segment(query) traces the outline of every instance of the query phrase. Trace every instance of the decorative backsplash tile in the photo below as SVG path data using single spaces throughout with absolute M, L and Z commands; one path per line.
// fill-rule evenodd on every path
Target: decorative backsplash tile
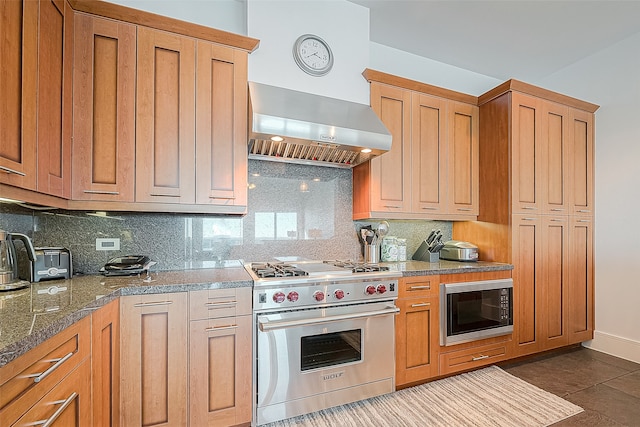
M 73 256 L 74 270 L 93 275 L 110 257 L 129 254 L 146 254 L 159 263 L 153 269 L 166 270 L 207 267 L 214 261 L 229 259 L 242 259 L 246 261 L 264 261 L 279 256 L 295 256 L 313 259 L 363 259 L 357 233 L 362 226 L 369 224 L 377 227 L 378 221 L 352 221 L 352 170 L 273 162 L 249 160 L 249 183 L 248 214 L 241 218 L 228 216 L 151 213 L 110 212 L 105 216 L 94 216 L 92 212 L 50 211 L 33 211 L 14 205 L 0 204 L 0 229 L 27 234 L 33 238 L 35 246 L 62 246 L 70 249 Z M 451 223 L 439 221 L 405 221 L 391 220 L 389 234 L 407 239 L 407 254 L 409 258 L 433 228 L 441 229 L 446 241 L 451 235 Z M 120 251 L 96 251 L 95 238 L 120 238 Z

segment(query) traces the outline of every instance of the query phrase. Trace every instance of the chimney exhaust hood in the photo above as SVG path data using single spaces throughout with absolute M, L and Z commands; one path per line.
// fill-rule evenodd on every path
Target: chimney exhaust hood
M 249 81 L 249 158 L 253 159 L 349 168 L 391 150 L 392 136 L 371 108 L 367 105 L 272 86 Z

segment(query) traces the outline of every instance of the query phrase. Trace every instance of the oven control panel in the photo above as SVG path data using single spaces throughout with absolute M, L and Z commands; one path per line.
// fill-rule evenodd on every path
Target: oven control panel
M 396 299 L 398 294 L 398 281 L 394 279 L 383 279 L 366 281 L 335 283 L 323 283 L 283 286 L 277 288 L 273 287 L 254 288 L 254 310 L 277 309 L 287 309 L 364 302 L 382 299 Z

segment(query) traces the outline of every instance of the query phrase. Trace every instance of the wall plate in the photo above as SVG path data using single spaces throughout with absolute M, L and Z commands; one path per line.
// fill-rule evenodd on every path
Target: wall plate
M 96 251 L 107 251 L 120 250 L 120 238 L 96 238 Z

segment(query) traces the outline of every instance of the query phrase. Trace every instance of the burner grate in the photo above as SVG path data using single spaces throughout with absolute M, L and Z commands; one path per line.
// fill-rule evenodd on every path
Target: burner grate
M 322 262 L 346 269 L 351 269 L 353 273 L 372 272 L 384 271 L 388 271 L 389 267 L 378 265 L 380 264 L 372 264 L 347 260 L 331 260 Z
M 251 268 L 259 278 L 291 277 L 298 276 L 306 276 L 308 273 L 294 266 L 283 263 L 251 263 Z

